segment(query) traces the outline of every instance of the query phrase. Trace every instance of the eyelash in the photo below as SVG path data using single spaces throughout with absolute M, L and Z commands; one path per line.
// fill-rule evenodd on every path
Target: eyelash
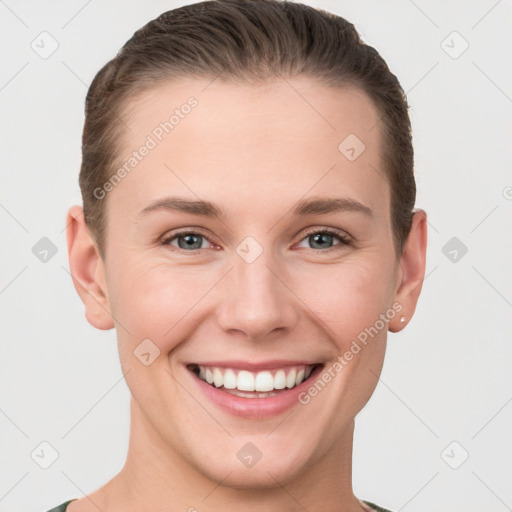
M 338 239 L 341 243 L 327 249 L 310 249 L 318 253 L 327 253 L 345 246 L 352 245 L 352 240 L 339 231 L 331 228 L 317 228 L 315 229 L 308 230 L 300 240 L 300 242 L 313 235 L 318 234 L 333 236 Z M 164 238 L 161 243 L 163 245 L 170 245 L 170 242 L 182 236 L 189 235 L 198 235 L 208 240 L 210 239 L 200 232 L 192 229 L 186 229 L 170 235 L 170 236 Z M 190 250 L 190 251 L 175 247 L 175 249 L 194 254 L 203 249 Z

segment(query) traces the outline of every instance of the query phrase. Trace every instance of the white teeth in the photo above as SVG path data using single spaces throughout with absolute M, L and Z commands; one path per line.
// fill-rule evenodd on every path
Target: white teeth
M 216 367 L 206 367 L 198 365 L 199 370 L 198 375 L 200 379 L 218 388 L 223 387 L 226 391 L 230 390 L 231 394 L 239 396 L 264 398 L 275 395 L 274 390 L 282 390 L 286 388 L 290 389 L 298 385 L 310 376 L 313 369 L 313 365 L 291 367 L 277 370 L 273 375 L 271 371 L 251 372 L 244 370 L 227 369 Z
M 255 386 L 255 390 L 261 392 L 265 392 L 270 391 L 274 389 L 274 380 L 271 373 L 268 371 L 264 371 L 258 373 L 256 377 Z
M 255 391 L 255 380 L 253 374 L 247 371 L 243 370 L 238 373 L 237 388 L 241 391 Z
M 292 369 L 288 374 L 286 378 L 286 387 L 291 388 L 293 388 L 296 384 L 296 370 L 294 369 Z
M 227 392 L 230 394 L 241 397 L 246 398 L 265 398 L 274 396 L 277 394 L 274 392 L 262 393 L 258 393 L 244 392 L 236 390 L 228 390 Z
M 275 389 L 279 389 L 277 390 L 284 389 L 286 386 L 286 375 L 284 371 L 285 370 L 278 370 L 274 377 L 274 385 Z
M 231 370 L 227 370 L 224 375 L 224 379 L 223 382 L 224 388 L 229 389 L 235 389 L 237 386 L 237 377 L 233 371 Z
M 223 384 L 223 376 L 221 372 L 218 368 L 214 368 L 213 375 L 213 380 L 215 387 L 221 387 Z

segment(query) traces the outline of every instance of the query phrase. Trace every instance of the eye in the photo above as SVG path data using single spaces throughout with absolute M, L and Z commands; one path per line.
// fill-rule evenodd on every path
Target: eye
M 307 232 L 305 237 L 300 242 L 311 239 L 313 244 L 320 247 L 312 247 L 315 251 L 326 252 L 351 244 L 351 240 L 341 232 L 337 230 L 326 228 L 319 229 L 317 228 Z M 203 242 L 210 240 L 204 235 L 194 230 L 184 230 L 173 234 L 162 240 L 162 245 L 169 245 L 190 252 L 207 248 L 212 244 L 203 246 Z M 332 239 L 338 239 L 340 243 L 332 246 Z M 177 241 L 177 246 L 172 242 Z
M 350 239 L 341 232 L 337 230 L 327 228 L 317 229 L 310 230 L 302 240 L 312 240 L 312 244 L 320 246 L 312 248 L 321 252 L 328 252 L 335 249 L 351 244 Z M 329 246 L 330 241 L 334 238 L 336 238 L 341 242 L 333 246 Z
M 203 235 L 195 231 L 189 230 L 185 230 L 174 234 L 162 240 L 162 245 L 172 245 L 175 247 L 177 246 L 171 243 L 176 240 L 178 243 L 178 249 L 183 249 L 189 252 L 206 248 L 209 246 L 204 247 L 202 242 L 209 239 Z

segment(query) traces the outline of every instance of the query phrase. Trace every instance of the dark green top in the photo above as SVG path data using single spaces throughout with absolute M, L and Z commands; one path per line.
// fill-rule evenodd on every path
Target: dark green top
M 56 507 L 48 511 L 49 512 L 65 512 L 68 504 L 72 501 L 76 500 L 74 499 L 67 501 Z M 387 509 L 382 508 L 375 504 L 367 501 L 366 500 L 362 500 L 363 502 L 371 507 L 377 512 L 392 512 Z

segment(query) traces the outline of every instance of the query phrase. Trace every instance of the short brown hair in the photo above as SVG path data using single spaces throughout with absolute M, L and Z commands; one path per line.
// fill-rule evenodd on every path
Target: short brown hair
M 300 3 L 276 0 L 214 0 L 196 3 L 165 12 L 135 32 L 113 59 L 103 66 L 92 81 L 86 98 L 85 119 L 82 141 L 82 163 L 79 177 L 85 220 L 103 259 L 106 247 L 106 201 L 97 198 L 94 191 L 108 181 L 118 163 L 120 142 L 124 129 L 120 117 L 127 100 L 140 92 L 181 77 L 194 78 L 223 78 L 239 83 L 257 83 L 281 76 L 287 77 L 302 76 L 313 78 L 325 84 L 339 87 L 354 86 L 366 93 L 377 108 L 383 135 L 382 159 L 390 187 L 392 229 L 396 255 L 400 255 L 411 228 L 416 191 L 413 169 L 413 153 L 411 129 L 406 96 L 397 78 L 374 48 L 363 43 L 353 24 L 341 17 Z

